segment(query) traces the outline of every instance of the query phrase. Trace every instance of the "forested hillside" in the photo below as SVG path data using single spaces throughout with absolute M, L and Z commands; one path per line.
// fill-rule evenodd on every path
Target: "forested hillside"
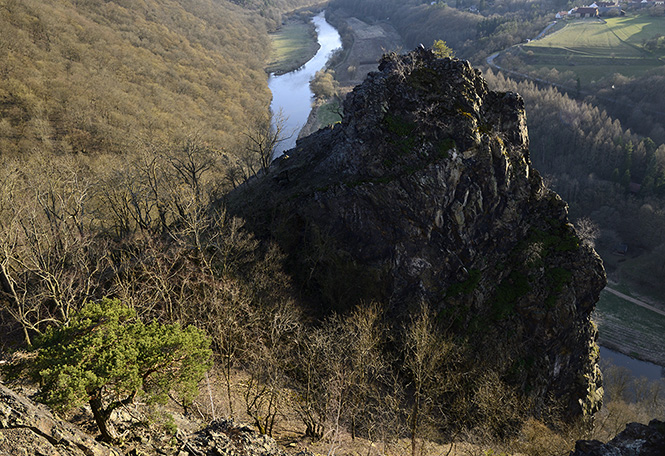
M 240 125 L 247 125 L 252 114 L 265 112 L 270 98 L 263 66 L 268 47 L 265 20 L 229 3 L 206 0 L 158 2 L 154 1 L 78 2 L 65 0 L 39 1 L 6 0 L 0 4 L 0 47 L 5 55 L 0 60 L 0 119 L 0 144 L 3 156 L 22 155 L 37 151 L 48 154 L 128 152 L 136 141 L 163 141 L 176 136 L 197 134 L 218 148 L 229 147 L 238 135 Z
M 601 109 L 590 104 L 574 100 L 552 88 L 542 89 L 530 82 L 517 82 L 489 71 L 484 74 L 489 85 L 498 90 L 515 90 L 524 97 L 527 108 L 531 146 L 531 158 L 536 168 L 548 177 L 552 185 L 570 205 L 573 218 L 590 217 L 601 229 L 598 248 L 605 255 L 609 255 L 622 243 L 629 244 L 632 252 L 622 268 L 623 278 L 639 284 L 654 294 L 663 294 L 661 279 L 665 266 L 662 255 L 665 248 L 665 146 L 632 133 Z
M 205 280 L 197 253 L 228 229 L 238 232 L 238 221 L 228 224 L 223 212 L 208 209 L 231 185 L 259 170 L 257 146 L 269 131 L 269 93 L 264 67 L 269 50 L 267 30 L 276 27 L 283 12 L 312 2 L 297 0 L 242 6 L 223 1 L 199 0 L 134 1 L 4 0 L 0 2 L 0 188 L 0 282 L 7 325 L 20 324 L 27 342 L 51 324 L 64 324 L 85 301 L 112 294 L 138 306 L 140 312 L 171 320 L 188 319 L 180 305 L 206 293 L 185 292 L 190 281 Z M 253 248 L 246 247 L 243 260 L 252 264 Z M 246 242 L 243 237 L 232 236 L 231 244 Z M 224 250 L 224 262 L 234 258 L 228 250 Z M 275 273 L 262 287 L 279 278 Z M 205 231 L 215 226 L 215 235 Z
M 616 75 L 598 84 L 596 95 L 592 97 L 593 101 L 602 106 L 613 116 L 624 119 L 627 125 L 635 132 L 648 137 L 658 143 L 665 143 L 665 92 L 661 89 L 665 83 L 665 69 L 659 68 L 637 77 L 630 78 Z

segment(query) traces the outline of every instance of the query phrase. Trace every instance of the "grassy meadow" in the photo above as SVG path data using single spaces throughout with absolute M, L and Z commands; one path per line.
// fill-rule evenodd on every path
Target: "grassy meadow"
M 315 55 L 319 48 L 318 42 L 316 38 L 316 32 L 312 22 L 305 22 L 299 19 L 291 19 L 276 32 L 271 35 L 272 50 L 269 63 L 266 69 L 269 73 L 283 74 L 294 70 L 303 65 Z
M 340 103 L 336 98 L 325 103 L 318 108 L 317 115 L 318 121 L 320 127 L 333 124 L 340 121 L 342 119 L 339 113 Z
M 662 364 L 665 360 L 663 356 L 665 352 L 665 341 L 662 336 L 665 332 L 665 317 L 648 309 L 639 306 L 603 289 L 593 317 L 599 328 L 600 343 L 610 347 L 621 348 L 621 351 L 634 357 L 643 359 Z M 623 293 L 630 295 L 629 291 L 623 287 L 619 287 Z
M 590 83 L 616 73 L 629 77 L 636 76 L 654 68 L 665 64 L 665 50 L 650 51 L 644 47 L 644 43 L 658 34 L 665 33 L 665 17 L 653 17 L 645 15 L 610 18 L 603 20 L 572 20 L 561 29 L 540 39 L 521 46 L 520 56 L 527 64 L 527 71 L 555 68 L 561 72 L 572 71 L 584 83 Z

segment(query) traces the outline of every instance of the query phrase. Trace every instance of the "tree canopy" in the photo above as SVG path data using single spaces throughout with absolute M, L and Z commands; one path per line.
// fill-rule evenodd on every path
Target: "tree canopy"
M 114 409 L 131 403 L 137 395 L 146 396 L 148 401 L 164 402 L 172 390 L 186 403 L 192 400 L 197 391 L 197 385 L 211 365 L 211 352 L 207 336 L 200 330 L 192 326 L 183 328 L 176 324 L 162 324 L 155 322 L 146 325 L 138 319 L 134 310 L 118 301 L 106 298 L 98 302 L 88 303 L 75 314 L 68 325 L 50 329 L 37 341 L 38 355 L 33 372 L 41 381 L 40 400 L 61 411 L 89 403 L 103 439 L 111 441 L 117 437 L 109 419 Z
M 445 41 L 441 40 L 435 40 L 432 47 L 434 52 L 437 57 L 442 58 L 448 57 L 450 58 L 454 57 L 454 53 L 452 49 L 447 45 Z

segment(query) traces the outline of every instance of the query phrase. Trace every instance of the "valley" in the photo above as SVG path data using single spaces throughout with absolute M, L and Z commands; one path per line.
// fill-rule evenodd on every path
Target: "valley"
M 0 361 L 2 380 L 0 452 L 81 456 L 87 444 L 100 454 L 213 455 L 223 446 L 232 454 L 325 454 L 383 456 L 569 455 L 578 439 L 610 440 L 631 421 L 646 422 L 665 413 L 662 382 L 634 378 L 627 370 L 600 362 L 606 351 L 594 343 L 597 320 L 601 343 L 638 358 L 662 362 L 665 262 L 665 128 L 658 118 L 662 64 L 638 75 L 618 71 L 600 78 L 580 58 L 594 59 L 616 46 L 614 71 L 632 68 L 641 47 L 660 57 L 659 15 L 653 29 L 635 13 L 594 38 L 562 28 L 526 44 L 549 24 L 560 5 L 551 0 L 460 0 L 456 2 L 407 0 L 181 0 L 154 1 L 0 0 Z M 291 75 L 330 43 L 317 44 L 309 18 L 323 11 L 344 45 L 323 70 L 327 55 L 300 82 L 305 118 L 313 92 L 315 108 L 297 147 L 271 165 L 273 154 L 295 127 L 274 128 L 280 109 L 270 108 L 270 87 L 278 77 Z M 499 54 L 496 60 L 522 71 L 579 79 L 579 90 L 562 90 L 482 66 L 488 57 Z M 16 392 L 46 403 L 59 413 L 29 425 L 11 403 L 36 416 Z M 84 430 L 84 435 L 51 426 L 62 417 Z M 435 42 L 461 59 L 447 60 L 427 49 Z M 613 292 L 605 288 L 604 268 L 592 247 L 602 254 Z M 239 446 L 250 433 L 258 448 Z

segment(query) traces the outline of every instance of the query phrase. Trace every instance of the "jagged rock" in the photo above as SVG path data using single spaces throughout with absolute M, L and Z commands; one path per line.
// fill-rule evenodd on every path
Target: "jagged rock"
M 543 184 L 539 174 L 530 166 L 524 101 L 516 94 L 489 91 L 479 72 L 463 61 L 437 58 L 429 51 L 420 49 L 403 56 L 385 55 L 378 69 L 345 99 L 343 122 L 302 139 L 264 174 L 237 188 L 226 201 L 230 211 L 243 217 L 257 236 L 276 240 L 287 254 L 290 271 L 320 311 L 343 311 L 361 302 L 380 301 L 397 321 L 425 301 L 449 322 L 451 329 L 466 339 L 497 374 L 534 400 L 536 411 L 555 405 L 564 410 L 568 418 L 592 414 L 599 408 L 602 397 L 601 375 L 597 365 L 596 330 L 589 318 L 606 280 L 601 261 L 592 249 L 581 243 L 567 217 L 567 205 Z
M 631 423 L 626 426 L 626 429 L 609 442 L 605 444 L 596 440 L 583 440 L 576 443 L 575 451 L 570 453 L 570 456 L 661 456 L 665 454 L 665 422 L 657 420 L 652 420 L 648 426 L 638 423 Z
M 14 392 L 3 385 L 0 385 L 0 454 L 23 456 L 105 456 L 120 455 L 120 452 L 96 441 L 92 437 L 70 424 L 55 417 L 46 406 L 34 403 L 28 399 Z
M 238 426 L 230 420 L 216 420 L 204 429 L 198 432 L 191 438 L 186 446 L 186 450 L 191 454 L 203 456 L 286 456 L 286 453 L 279 449 L 274 439 L 261 434 L 246 426 Z

